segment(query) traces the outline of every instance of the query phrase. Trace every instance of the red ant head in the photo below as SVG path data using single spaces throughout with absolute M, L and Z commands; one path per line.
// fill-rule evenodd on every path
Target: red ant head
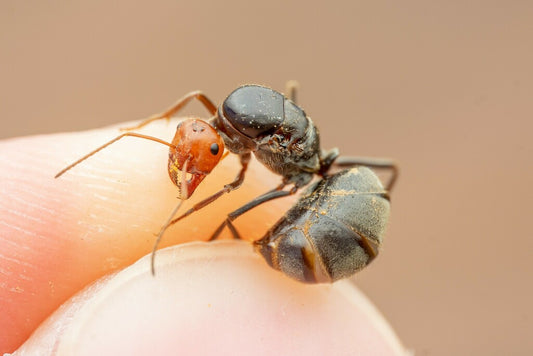
M 171 143 L 176 146 L 170 149 L 169 155 L 168 168 L 169 174 L 171 179 L 178 188 L 180 193 L 179 199 L 186 199 L 190 197 L 197 187 L 219 162 L 222 156 L 224 149 L 224 144 L 223 140 L 214 128 L 204 121 L 197 119 L 188 119 L 179 123 L 174 137 Z M 182 183 L 185 183 L 185 187 L 182 187 Z

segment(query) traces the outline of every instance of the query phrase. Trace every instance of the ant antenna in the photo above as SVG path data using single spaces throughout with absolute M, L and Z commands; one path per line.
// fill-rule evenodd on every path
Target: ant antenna
M 151 272 L 154 277 L 155 275 L 155 257 L 157 248 L 165 232 L 170 225 L 174 217 L 179 210 L 184 201 L 185 200 L 180 198 L 178 203 L 171 213 L 169 217 L 165 223 L 161 228 L 159 232 L 156 240 L 153 247 L 151 255 Z M 186 159 L 184 163 L 181 172 L 182 171 L 180 192 L 181 196 L 188 196 L 187 186 L 186 181 L 186 175 L 187 165 L 190 159 Z
M 145 135 L 131 132 L 127 132 L 118 136 L 97 148 L 85 155 L 66 167 L 56 174 L 54 178 L 58 178 L 66 172 L 83 161 L 92 156 L 103 149 L 115 142 L 127 136 L 136 137 L 153 141 L 169 146 L 171 148 L 176 148 L 176 145 L 173 144 L 152 136 Z

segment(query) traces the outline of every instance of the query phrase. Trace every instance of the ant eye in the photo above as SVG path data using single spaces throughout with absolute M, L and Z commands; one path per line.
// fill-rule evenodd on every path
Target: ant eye
M 217 155 L 219 151 L 219 145 L 217 143 L 213 143 L 210 147 L 210 150 L 213 155 Z

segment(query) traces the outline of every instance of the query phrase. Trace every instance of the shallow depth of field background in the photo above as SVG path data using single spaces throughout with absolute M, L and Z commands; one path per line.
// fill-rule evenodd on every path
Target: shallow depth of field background
M 420 355 L 525 355 L 533 352 L 531 333 L 533 289 L 533 232 L 530 224 L 533 174 L 533 20 L 533 3 L 525 1 L 426 1 L 314 2 L 228 0 L 209 3 L 196 1 L 164 1 L 136 6 L 126 1 L 95 1 L 76 4 L 67 1 L 41 2 L 1 1 L 0 6 L 0 138 L 94 128 L 126 120 L 139 119 L 161 110 L 188 91 L 202 89 L 218 103 L 239 84 L 259 82 L 282 91 L 287 78 L 300 80 L 299 101 L 320 129 L 323 147 L 338 146 L 343 154 L 397 158 L 402 174 L 393 195 L 393 214 L 384 250 L 379 259 L 354 280 L 386 316 L 405 345 Z M 205 116 L 205 110 L 196 103 L 185 112 Z

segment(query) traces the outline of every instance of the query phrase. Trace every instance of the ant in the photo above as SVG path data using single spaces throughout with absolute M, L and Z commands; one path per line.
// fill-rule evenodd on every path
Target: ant
M 303 274 L 288 272 L 286 266 L 297 263 L 286 258 L 291 256 L 295 258 L 294 251 L 285 256 L 281 250 L 283 245 L 273 235 L 277 229 L 296 220 L 290 217 L 298 211 L 323 196 L 328 199 L 321 206 L 326 211 L 340 213 L 331 208 L 335 196 L 343 189 L 364 192 L 351 195 L 356 197 L 377 195 L 386 201 L 387 208 L 379 207 L 384 213 L 374 217 L 384 226 L 388 217 L 388 193 L 392 189 L 398 174 L 397 166 L 391 160 L 340 157 L 337 149 L 325 151 L 320 148 L 318 129 L 300 106 L 296 104 L 296 82 L 290 80 L 287 84 L 287 96 L 268 87 L 257 85 L 243 85 L 234 90 L 218 108 L 202 91 L 191 91 L 165 111 L 147 118 L 135 126 L 123 129 L 127 131 L 97 148 L 63 169 L 54 177 L 57 178 L 81 162 L 115 142 L 127 136 L 151 140 L 169 146 L 168 172 L 171 180 L 178 188 L 180 201 L 160 231 L 152 249 L 151 270 L 155 274 L 154 265 L 155 253 L 162 236 L 168 227 L 215 201 L 223 195 L 239 188 L 243 182 L 253 152 L 256 159 L 283 179 L 278 186 L 228 214 L 224 222 L 215 230 L 209 241 L 215 240 L 227 225 L 235 238 L 241 238 L 232 222 L 239 216 L 265 202 L 295 194 L 301 188 L 309 184 L 316 175 L 322 178 L 312 192 L 298 201 L 264 238 L 255 242 L 255 247 L 267 260 L 270 265 L 297 279 L 308 282 L 330 282 L 338 278 L 327 278 L 313 274 L 315 262 L 319 256 L 310 248 L 315 244 L 310 240 L 305 247 L 300 240 L 294 241 L 307 271 Z M 241 168 L 234 180 L 212 195 L 197 203 L 178 217 L 174 218 L 183 201 L 189 198 L 201 182 L 212 170 L 224 156 L 224 148 L 239 156 Z M 209 120 L 187 119 L 178 124 L 174 138 L 170 143 L 155 137 L 140 134 L 129 131 L 141 128 L 154 121 L 164 119 L 168 120 L 193 99 L 200 101 L 212 116 Z M 355 234 L 365 253 L 372 257 L 376 254 L 372 248 L 379 246 L 369 240 L 380 241 L 382 231 L 365 231 L 376 222 L 367 221 Z M 328 175 L 333 166 L 340 168 L 362 166 L 391 170 L 390 178 L 384 189 L 377 177 L 367 169 L 346 170 L 333 175 Z M 345 207 L 341 210 L 346 213 L 361 212 L 371 208 L 373 203 L 356 200 L 357 207 Z M 347 222 L 345 229 L 355 229 L 353 223 Z M 340 278 L 344 278 L 348 273 L 342 273 Z

